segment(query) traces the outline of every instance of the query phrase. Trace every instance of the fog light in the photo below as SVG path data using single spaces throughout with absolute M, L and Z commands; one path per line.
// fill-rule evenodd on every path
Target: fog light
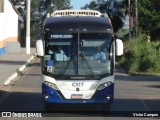
M 49 96 L 47 95 L 45 95 L 45 100 L 49 99 Z
M 109 95 L 105 98 L 108 100 L 112 99 L 111 98 L 111 96 Z

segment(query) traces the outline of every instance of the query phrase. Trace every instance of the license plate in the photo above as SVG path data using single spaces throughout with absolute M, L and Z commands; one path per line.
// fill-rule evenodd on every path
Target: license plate
M 71 99 L 82 99 L 83 94 L 72 94 L 71 97 Z

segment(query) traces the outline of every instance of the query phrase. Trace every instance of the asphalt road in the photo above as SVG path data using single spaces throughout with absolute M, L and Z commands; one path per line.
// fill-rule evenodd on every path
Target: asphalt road
M 134 113 L 141 112 L 143 113 L 148 112 L 154 114 L 158 112 L 160 113 L 160 76 L 150 76 L 146 77 L 142 76 L 130 76 L 124 73 L 120 66 L 116 65 L 115 78 L 115 99 L 113 104 L 110 110 L 114 114 L 125 114 L 129 113 L 133 114 Z M 37 62 L 32 65 L 28 67 L 24 75 L 16 80 L 15 81 L 13 85 L 7 86 L 1 88 L 0 110 L 1 112 L 5 111 L 30 112 L 44 112 L 45 110 L 43 107 L 43 103 L 41 97 L 41 81 L 42 83 L 41 76 L 40 66 L 39 62 Z M 103 116 L 103 113 L 101 114 L 99 106 L 72 106 L 68 105 L 70 106 L 58 106 L 58 110 L 62 111 L 63 112 L 54 113 L 50 113 L 46 115 L 55 116 L 54 120 L 55 119 L 61 117 L 71 116 L 72 117 L 85 117 L 85 119 L 89 119 L 89 117 L 93 117 L 91 118 L 94 119 L 96 118 L 91 116 L 99 116 L 97 117 Z M 68 110 L 75 111 L 85 111 L 85 113 L 83 112 L 68 113 L 63 111 L 70 111 Z M 96 110 L 92 112 L 88 112 L 91 110 Z M 101 117 L 102 120 L 105 117 Z M 124 120 L 128 118 L 122 118 Z M 157 115 L 160 116 L 160 114 Z

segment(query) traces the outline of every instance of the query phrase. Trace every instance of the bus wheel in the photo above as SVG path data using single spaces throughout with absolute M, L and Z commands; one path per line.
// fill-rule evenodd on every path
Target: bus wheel
M 45 110 L 47 111 L 51 111 L 52 109 L 52 105 L 50 104 L 45 103 L 44 106 Z
M 101 104 L 101 110 L 104 111 L 109 111 L 111 107 L 111 105 L 109 104 Z

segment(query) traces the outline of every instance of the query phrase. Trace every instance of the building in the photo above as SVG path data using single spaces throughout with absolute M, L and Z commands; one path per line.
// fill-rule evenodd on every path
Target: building
M 6 53 L 16 53 L 20 52 L 19 33 L 19 29 L 18 18 L 18 13 L 12 4 L 13 3 L 9 0 L 0 0 L 0 55 L 2 55 Z

